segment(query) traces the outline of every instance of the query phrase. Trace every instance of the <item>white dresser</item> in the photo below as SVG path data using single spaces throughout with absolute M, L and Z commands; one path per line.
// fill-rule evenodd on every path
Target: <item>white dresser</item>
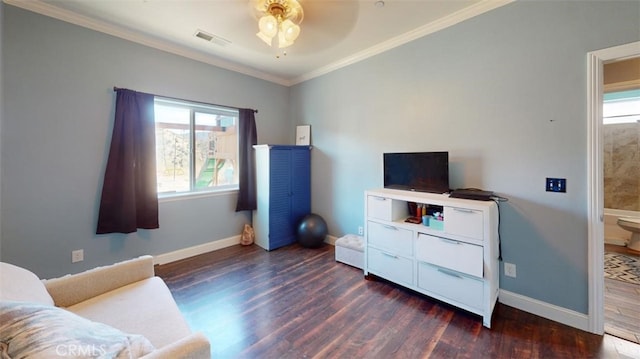
M 499 284 L 498 207 L 494 201 L 479 201 L 451 198 L 446 195 L 387 189 L 365 191 L 365 255 L 364 274 L 368 279 L 370 274 L 383 278 L 429 296 L 482 316 L 484 326 L 490 329 L 492 313 L 498 296 Z M 406 223 L 405 219 L 410 216 L 409 203 L 418 204 L 430 212 L 441 212 L 440 221 L 430 217 L 429 225 Z

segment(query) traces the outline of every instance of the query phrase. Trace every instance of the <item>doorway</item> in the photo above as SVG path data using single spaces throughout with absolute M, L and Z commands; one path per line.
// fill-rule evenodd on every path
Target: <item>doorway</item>
M 619 226 L 617 221 L 640 217 L 640 57 L 604 63 L 603 76 L 604 89 L 603 116 L 604 221 L 604 244 L 605 248 L 604 271 L 604 329 L 605 333 L 640 344 L 640 247 L 636 242 L 630 243 L 631 232 Z
M 588 212 L 589 222 L 588 226 L 589 274 L 589 328 L 592 333 L 603 334 L 605 325 L 604 314 L 604 295 L 605 291 L 604 270 L 604 206 L 603 125 L 602 121 L 604 85 L 603 78 L 605 64 L 635 57 L 640 57 L 640 42 L 636 42 L 589 53 L 587 58 L 588 80 L 588 182 Z

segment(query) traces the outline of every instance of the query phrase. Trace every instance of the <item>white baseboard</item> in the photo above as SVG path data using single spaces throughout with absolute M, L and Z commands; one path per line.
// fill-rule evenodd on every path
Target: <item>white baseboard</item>
M 236 245 L 240 243 L 241 235 L 235 236 L 202 244 L 154 256 L 154 265 L 160 265 L 176 261 L 194 256 L 216 250 Z M 331 245 L 335 245 L 336 237 L 331 235 L 327 235 L 324 242 Z
M 197 255 L 228 247 L 239 244 L 240 243 L 241 235 L 235 236 L 202 244 L 154 256 L 154 264 L 160 265 L 176 261 Z
M 499 302 L 526 312 L 570 326 L 589 332 L 589 320 L 588 315 L 554 305 L 515 293 L 501 289 L 499 293 Z

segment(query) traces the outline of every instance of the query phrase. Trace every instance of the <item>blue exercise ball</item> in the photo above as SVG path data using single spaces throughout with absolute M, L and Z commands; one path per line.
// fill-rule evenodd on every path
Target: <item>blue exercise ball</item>
M 305 216 L 298 224 L 297 235 L 299 243 L 303 246 L 309 248 L 316 248 L 322 245 L 328 232 L 327 225 L 323 218 L 316 214 L 311 213 Z

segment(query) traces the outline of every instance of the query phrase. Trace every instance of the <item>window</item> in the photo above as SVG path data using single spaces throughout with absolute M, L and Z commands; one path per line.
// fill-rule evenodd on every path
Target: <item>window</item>
M 167 194 L 209 191 L 238 188 L 238 110 L 230 108 L 156 97 L 155 106 L 157 186 L 159 195 Z
M 608 93 L 604 95 L 603 114 L 603 122 L 605 125 L 610 124 L 633 123 L 640 121 L 640 90 L 631 90 L 627 91 Z

